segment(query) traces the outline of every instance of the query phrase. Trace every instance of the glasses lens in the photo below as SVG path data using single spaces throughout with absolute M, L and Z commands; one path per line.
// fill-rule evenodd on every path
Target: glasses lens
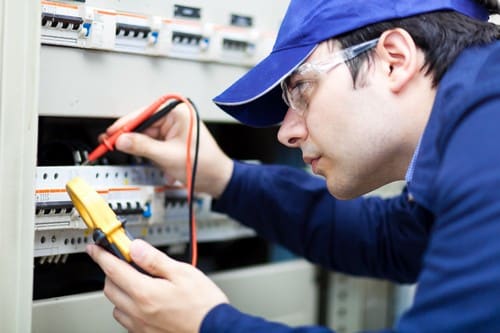
M 286 105 L 291 108 L 291 104 L 290 102 L 288 89 L 287 82 L 286 84 L 287 79 L 286 79 L 281 82 L 282 96 L 282 98 Z
M 308 91 L 303 87 L 305 86 L 303 82 L 295 83 L 293 87 L 289 87 L 289 78 L 281 82 L 282 93 L 282 97 L 287 106 L 294 111 L 300 114 L 303 114 L 308 104 L 307 100 L 307 96 L 305 96 Z

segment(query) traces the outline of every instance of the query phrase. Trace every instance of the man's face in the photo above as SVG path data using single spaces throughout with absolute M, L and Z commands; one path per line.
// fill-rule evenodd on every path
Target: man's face
M 343 63 L 322 76 L 315 82 L 309 82 L 307 87 L 308 107 L 302 115 L 289 108 L 277 137 L 280 142 L 290 147 L 296 147 L 302 150 L 304 161 L 311 166 L 314 173 L 325 177 L 329 191 L 339 199 L 349 199 L 366 193 L 384 184 L 403 178 L 417 140 L 419 135 L 406 133 L 411 124 L 404 111 L 408 104 L 395 97 L 389 86 L 387 71 L 383 66 L 379 65 L 375 55 L 375 60 L 361 70 L 356 89 L 353 85 L 353 80 L 347 66 Z M 316 62 L 331 56 L 331 51 L 326 43 L 321 43 L 306 62 Z M 310 78 L 291 77 L 289 81 L 291 87 L 297 82 Z

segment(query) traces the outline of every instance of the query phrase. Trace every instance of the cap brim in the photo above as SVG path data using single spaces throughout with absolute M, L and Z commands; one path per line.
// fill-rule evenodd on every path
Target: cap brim
M 281 50 L 272 53 L 222 93 L 213 99 L 216 104 L 226 112 L 238 120 L 250 126 L 262 127 L 274 125 L 280 123 L 283 119 L 288 108 L 281 97 L 282 93 L 279 83 L 296 69 L 312 52 L 317 45 L 308 45 L 305 46 Z

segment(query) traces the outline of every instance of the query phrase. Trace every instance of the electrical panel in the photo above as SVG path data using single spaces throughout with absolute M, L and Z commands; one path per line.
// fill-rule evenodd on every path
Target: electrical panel
M 39 114 L 44 116 L 117 118 L 143 106 L 168 92 L 177 92 L 192 99 L 197 104 L 201 117 L 206 121 L 223 122 L 235 122 L 233 118 L 218 108 L 211 100 L 234 82 L 271 51 L 278 28 L 289 0 L 274 1 L 271 9 L 267 0 L 247 0 L 238 2 L 227 0 L 114 0 L 50 1 L 42 0 L 41 5 L 41 37 Z
M 115 212 L 126 219 L 127 227 L 135 237 L 140 237 L 159 247 L 188 241 L 187 198 L 185 189 L 164 187 L 161 172 L 146 164 L 130 166 L 129 161 L 89 167 L 79 166 L 84 154 L 89 152 L 93 143 L 86 135 L 84 149 L 72 142 L 82 135 L 78 130 L 72 131 L 76 138 L 62 138 L 62 128 L 67 127 L 71 119 L 81 119 L 85 127 L 104 129 L 95 122 L 89 121 L 90 117 L 108 119 L 123 115 L 148 102 L 169 90 L 178 91 L 194 100 L 201 110 L 208 110 L 207 101 L 216 94 L 208 91 L 215 88 L 220 91 L 227 86 L 232 78 L 241 74 L 269 52 L 282 16 L 288 1 L 280 1 L 275 5 L 281 10 L 272 15 L 261 10 L 267 4 L 261 0 L 244 5 L 225 0 L 202 1 L 143 0 L 109 0 L 53 1 L 41 0 L 41 55 L 40 116 L 57 120 L 58 126 L 46 130 L 42 121 L 40 132 L 54 132 L 51 138 L 39 137 L 39 164 L 36 179 L 35 257 L 42 263 L 58 262 L 73 253 L 82 252 L 90 239 L 87 230 L 74 209 L 64 188 L 65 182 L 77 175 L 85 178 L 100 191 Z M 210 211 L 210 196 L 198 194 L 196 200 L 200 241 L 216 241 L 251 236 L 253 232 L 227 217 Z M 69 162 L 52 156 L 63 154 L 63 150 L 71 150 L 65 154 L 81 156 Z M 202 118 L 209 121 L 213 119 L 202 111 Z M 151 89 L 140 86 L 146 82 Z M 97 137 L 97 129 L 91 135 Z
M 175 1 L 145 1 L 142 7 L 125 2 L 95 1 L 80 2 L 74 1 L 42 1 L 42 28 L 41 40 L 43 44 L 134 53 L 152 56 L 169 57 L 247 66 L 254 65 L 264 56 L 270 52 L 276 35 L 280 17 L 271 20 L 260 13 L 242 14 L 239 8 L 234 4 L 232 9 L 226 2 L 215 1 L 207 2 L 196 1 L 192 4 L 179 3 Z M 286 0 L 275 5 L 283 11 Z M 248 8 L 259 6 L 254 4 Z
M 65 189 L 65 184 L 75 176 L 81 177 L 91 184 L 106 201 L 118 217 L 125 222 L 127 230 L 136 238 L 141 238 L 156 246 L 174 245 L 188 242 L 189 238 L 187 191 L 181 186 L 167 185 L 164 175 L 156 168 L 144 166 L 137 167 L 129 166 L 67 166 L 65 167 L 38 167 L 36 175 L 35 212 L 35 248 L 34 257 L 38 258 L 40 263 L 55 263 L 64 262 L 69 254 L 83 252 L 86 244 L 93 242 L 88 230 L 75 209 Z M 199 241 L 218 241 L 253 236 L 255 232 L 246 228 L 222 214 L 211 211 L 211 196 L 198 193 L 194 199 L 195 213 L 197 217 Z

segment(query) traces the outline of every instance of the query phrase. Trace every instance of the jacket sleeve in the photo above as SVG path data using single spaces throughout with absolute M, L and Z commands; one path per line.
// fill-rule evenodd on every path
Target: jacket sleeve
M 377 198 L 358 199 L 349 201 L 337 200 L 327 192 L 324 180 L 298 169 L 280 166 L 269 166 L 245 164 L 236 162 L 232 178 L 221 198 L 215 203 L 215 209 L 226 213 L 242 223 L 255 229 L 262 237 L 281 244 L 297 254 L 331 269 L 351 274 L 383 278 L 401 282 L 414 282 L 420 270 L 422 254 L 427 244 L 429 227 L 419 222 L 426 213 L 406 199 L 405 194 L 389 200 Z
M 315 326 L 302 326 L 293 328 L 282 324 L 268 321 L 262 318 L 242 313 L 232 306 L 228 304 L 220 304 L 213 308 L 205 317 L 200 328 L 200 333 L 261 333 L 259 332 L 274 333 L 333 333 L 335 332 L 325 327 Z M 375 333 L 392 333 L 393 331 L 387 330 L 382 331 L 378 331 Z
M 254 333 L 261 332 L 284 333 L 331 333 L 332 331 L 326 328 L 312 326 L 292 328 L 282 324 L 271 322 L 261 318 L 242 313 L 232 306 L 228 304 L 220 304 L 212 309 L 205 317 L 200 328 L 200 333 Z

